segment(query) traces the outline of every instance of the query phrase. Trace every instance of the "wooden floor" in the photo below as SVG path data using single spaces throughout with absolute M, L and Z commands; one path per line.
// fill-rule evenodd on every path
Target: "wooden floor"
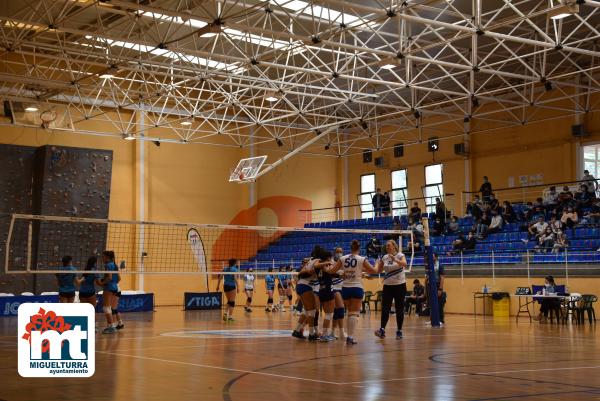
M 394 338 L 378 339 L 372 333 L 378 326 L 379 314 L 373 313 L 361 317 L 356 346 L 348 347 L 341 341 L 330 343 L 306 343 L 287 336 L 292 320 L 290 312 L 269 314 L 258 308 L 251 314 L 236 313 L 237 321 L 224 325 L 215 312 L 183 312 L 178 308 L 165 308 L 153 313 L 127 314 L 127 329 L 115 335 L 97 337 L 96 372 L 91 379 L 22 379 L 17 372 L 16 349 L 16 318 L 0 318 L 0 400 L 89 400 L 232 400 L 236 401 L 335 400 L 600 400 L 600 351 L 599 336 L 594 326 L 542 325 L 523 320 L 516 326 L 514 319 L 497 321 L 469 316 L 447 316 L 447 325 L 439 330 L 426 327 L 426 318 L 407 317 L 404 330 L 405 338 L 398 341 Z M 396 326 L 394 320 L 387 329 L 392 334 Z M 198 332 L 212 330 L 212 335 Z

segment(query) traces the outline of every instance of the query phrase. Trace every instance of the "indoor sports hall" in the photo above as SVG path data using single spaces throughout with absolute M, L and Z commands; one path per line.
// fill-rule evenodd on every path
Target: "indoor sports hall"
M 596 320 L 600 279 L 600 0 L 0 0 L 0 401 L 259 400 L 600 400 L 600 340 Z

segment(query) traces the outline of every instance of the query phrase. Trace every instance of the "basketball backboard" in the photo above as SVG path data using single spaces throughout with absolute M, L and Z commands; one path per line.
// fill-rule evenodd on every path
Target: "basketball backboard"
M 259 156 L 243 159 L 241 159 L 235 169 L 230 174 L 229 182 L 235 182 L 239 183 L 252 182 L 256 177 L 267 158 L 267 156 Z

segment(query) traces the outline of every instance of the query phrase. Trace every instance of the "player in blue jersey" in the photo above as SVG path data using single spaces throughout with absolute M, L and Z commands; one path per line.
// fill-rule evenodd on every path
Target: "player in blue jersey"
M 95 286 L 99 279 L 98 275 L 91 273 L 84 273 L 81 277 L 77 279 L 79 286 L 79 299 L 81 303 L 89 303 L 95 308 L 97 303 L 96 292 Z M 93 270 L 97 270 L 97 257 L 93 256 L 88 259 L 85 269 L 87 271 Z
M 59 270 L 64 271 L 70 273 L 60 273 L 56 274 L 57 281 L 59 293 L 59 303 L 73 303 L 75 298 L 75 283 L 76 277 L 74 273 L 77 269 L 72 265 L 72 256 L 64 256 L 62 259 L 62 265 Z
M 231 322 L 234 320 L 232 316 L 235 305 L 236 294 L 239 293 L 239 288 L 237 280 L 238 279 L 236 274 L 227 274 L 230 273 L 235 273 L 239 272 L 239 263 L 237 259 L 230 259 L 227 267 L 223 268 L 224 275 L 219 275 L 217 283 L 217 293 L 219 290 L 221 281 L 223 278 L 223 289 L 225 293 L 227 301 L 227 307 L 226 312 L 223 316 L 223 320 L 227 322 Z
M 104 265 L 104 269 L 106 272 L 100 282 L 103 288 L 103 311 L 107 322 L 107 326 L 102 333 L 107 334 L 115 333 L 117 330 L 117 314 L 116 310 L 119 298 L 118 296 L 119 290 L 118 283 L 120 279 L 118 272 L 118 268 L 114 261 L 115 257 L 114 252 L 106 250 L 102 254 L 102 260 Z
M 267 307 L 266 305 L 265 311 L 272 312 L 273 310 L 273 297 L 275 286 L 276 277 L 272 274 L 269 274 L 265 275 L 265 280 L 266 292 L 268 296 Z M 272 273 L 274 268 L 270 267 L 269 266 L 268 272 Z

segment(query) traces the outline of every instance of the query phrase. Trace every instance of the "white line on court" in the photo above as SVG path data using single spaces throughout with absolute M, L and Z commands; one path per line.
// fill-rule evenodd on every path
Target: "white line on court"
M 212 369 L 228 371 L 233 372 L 267 376 L 296 380 L 307 381 L 318 383 L 339 385 L 343 383 L 312 379 L 271 373 L 231 368 L 209 365 L 199 364 L 188 362 L 177 361 L 165 359 L 148 357 L 125 354 L 101 351 L 95 351 L 98 353 L 113 355 L 123 357 L 128 357 L 145 360 L 168 363 Z

